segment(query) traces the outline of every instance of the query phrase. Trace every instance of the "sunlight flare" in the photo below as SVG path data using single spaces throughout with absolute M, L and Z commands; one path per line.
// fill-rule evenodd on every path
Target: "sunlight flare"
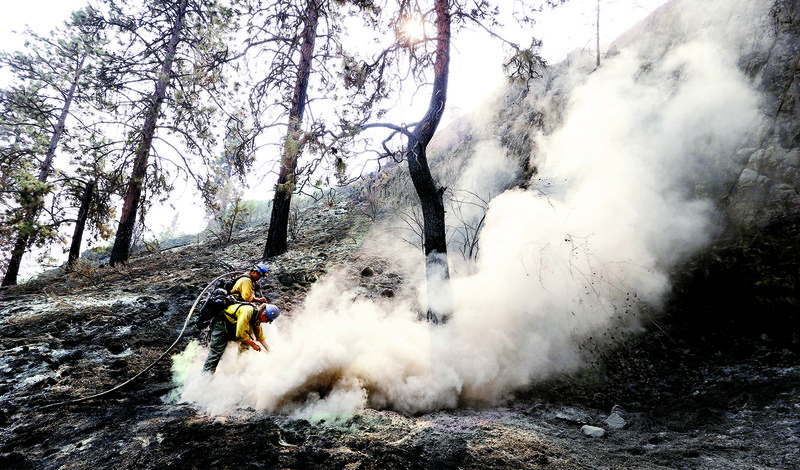
M 402 37 L 408 44 L 413 45 L 420 43 L 425 39 L 425 28 L 423 19 L 419 17 L 409 17 L 403 22 L 401 30 Z

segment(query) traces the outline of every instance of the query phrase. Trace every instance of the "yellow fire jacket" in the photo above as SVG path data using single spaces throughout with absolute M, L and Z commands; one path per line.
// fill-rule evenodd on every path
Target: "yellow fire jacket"
M 257 307 L 251 304 L 242 304 L 236 303 L 224 308 L 226 320 L 236 327 L 234 336 L 236 341 L 242 342 L 250 338 L 251 334 L 257 341 L 264 341 L 265 339 L 261 323 L 256 320 L 255 324 L 250 323 L 257 311 Z
M 233 287 L 230 292 L 233 294 L 237 294 L 243 301 L 247 302 L 251 302 L 254 298 L 254 294 L 253 283 L 251 278 L 245 276 L 238 279 L 235 283 Z

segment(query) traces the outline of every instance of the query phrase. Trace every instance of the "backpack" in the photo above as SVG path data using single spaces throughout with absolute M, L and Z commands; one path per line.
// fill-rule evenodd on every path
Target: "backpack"
M 215 319 L 220 319 L 225 308 L 237 302 L 241 302 L 241 298 L 230 293 L 238 279 L 250 277 L 246 275 L 239 275 L 227 280 L 223 279 L 218 279 L 215 283 L 215 289 L 210 292 L 205 302 L 198 313 L 196 324 L 199 331 L 203 331 L 211 326 Z M 254 282 L 254 290 L 258 284 Z

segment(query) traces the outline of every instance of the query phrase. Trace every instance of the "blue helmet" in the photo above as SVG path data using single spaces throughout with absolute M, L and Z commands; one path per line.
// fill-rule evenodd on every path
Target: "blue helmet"
M 254 271 L 258 272 L 260 276 L 264 276 L 265 275 L 269 272 L 269 268 L 264 264 L 255 264 L 251 270 Z
M 267 316 L 269 318 L 270 322 L 275 320 L 275 319 L 279 317 L 280 313 L 279 309 L 275 305 L 269 304 L 267 304 L 264 310 L 264 312 Z

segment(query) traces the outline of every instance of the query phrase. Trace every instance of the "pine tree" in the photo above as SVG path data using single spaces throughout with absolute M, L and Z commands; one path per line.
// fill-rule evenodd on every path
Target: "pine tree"
M 300 59 L 297 68 L 295 82 L 288 119 L 288 128 L 286 133 L 275 192 L 264 254 L 265 259 L 284 253 L 287 249 L 287 236 L 292 194 L 296 187 L 296 173 L 298 158 L 303 146 L 305 137 L 301 129 L 306 104 L 309 81 L 312 69 L 312 62 L 322 2 L 318 0 L 308 0 L 303 21 L 304 25 L 301 36 Z
M 323 112 L 315 113 L 308 112 L 312 102 L 317 99 L 347 107 L 342 98 L 337 99 L 341 90 L 339 80 L 342 58 L 347 56 L 341 39 L 345 32 L 341 25 L 345 17 L 363 14 L 367 19 L 380 10 L 371 1 L 355 0 L 279 0 L 265 4 L 252 4 L 248 12 L 245 46 L 239 56 L 254 75 L 262 74 L 251 94 L 252 114 L 255 120 L 255 132 L 267 132 L 277 123 L 286 128 L 281 144 L 281 153 L 266 244 L 264 250 L 264 259 L 286 252 L 292 195 L 301 189 L 313 172 L 322 165 L 342 168 L 346 152 L 324 138 L 333 136 Z M 315 157 L 308 157 L 309 151 L 316 152 Z
M 40 219 L 52 187 L 48 180 L 53 171 L 56 153 L 67 137 L 67 121 L 72 117 L 79 102 L 87 99 L 86 93 L 89 83 L 86 78 L 96 57 L 97 50 L 104 41 L 104 23 L 93 9 L 87 8 L 73 14 L 65 29 L 53 32 L 50 37 L 42 37 L 28 31 L 27 51 L 0 54 L 0 62 L 12 72 L 15 84 L 3 92 L 1 96 L 3 111 L 0 135 L 4 142 L 1 155 L 4 204 L 7 208 L 3 218 L 1 235 L 3 244 L 11 247 L 2 286 L 16 284 L 23 256 L 32 244 L 40 246 L 58 237 L 53 224 L 43 223 Z
M 123 160 L 131 168 L 110 260 L 111 265 L 128 262 L 136 223 L 143 220 L 147 205 L 155 195 L 170 192 L 169 174 L 164 165 L 171 162 L 161 157 L 154 146 L 158 139 L 166 140 L 169 147 L 179 146 L 177 170 L 193 179 L 201 190 L 207 185 L 207 180 L 198 174 L 191 161 L 183 154 L 194 154 L 209 166 L 216 143 L 214 116 L 217 108 L 208 104 L 210 94 L 221 93 L 227 82 L 220 72 L 228 54 L 220 38 L 234 12 L 214 1 L 186 0 L 177 1 L 147 0 L 139 10 L 124 3 L 118 5 L 114 0 L 105 0 L 110 12 L 108 21 L 119 30 L 120 54 L 106 65 L 101 73 L 114 88 L 105 99 L 117 107 L 118 119 L 123 122 L 138 121 L 134 131 L 129 133 Z M 150 92 L 144 91 L 141 84 L 150 82 Z
M 157 124 L 166 95 L 172 72 L 173 63 L 185 24 L 187 12 L 188 0 L 181 0 L 174 10 L 170 11 L 172 23 L 159 65 L 152 95 L 147 99 L 142 127 L 136 144 L 133 167 L 125 196 L 120 220 L 110 258 L 110 265 L 127 262 L 130 253 L 130 249 L 136 216 L 142 194 L 143 183 L 145 178 L 151 149 L 155 135 Z

